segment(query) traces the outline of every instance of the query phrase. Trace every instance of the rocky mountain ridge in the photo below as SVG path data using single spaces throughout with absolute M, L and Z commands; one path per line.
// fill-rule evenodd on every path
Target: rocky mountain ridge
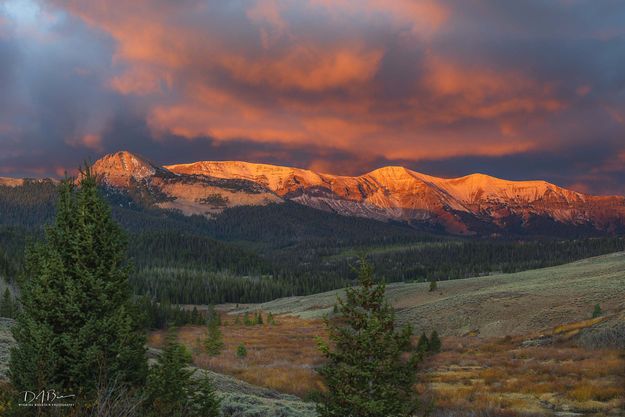
M 461 235 L 496 233 L 540 227 L 547 228 L 562 226 L 613 233 L 620 231 L 625 223 L 625 196 L 594 196 L 569 190 L 544 181 L 509 181 L 482 174 L 473 174 L 458 178 L 438 178 L 397 166 L 383 167 L 359 176 L 345 176 L 320 173 L 304 169 L 236 161 L 204 161 L 186 164 L 158 166 L 139 156 L 128 152 L 118 152 L 103 157 L 94 164 L 93 169 L 111 187 L 129 190 L 141 190 L 142 195 L 150 196 L 154 205 L 162 208 L 179 210 L 185 214 L 215 215 L 227 208 L 245 205 L 264 205 L 288 200 L 311 207 L 344 215 L 366 217 L 384 221 L 392 220 L 430 226 Z

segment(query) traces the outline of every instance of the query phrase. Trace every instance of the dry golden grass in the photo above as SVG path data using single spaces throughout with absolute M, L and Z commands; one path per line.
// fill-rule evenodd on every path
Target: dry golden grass
M 592 351 L 577 347 L 568 342 L 545 346 L 522 347 L 523 337 L 517 336 L 486 340 L 473 337 L 448 337 L 443 339 L 443 352 L 429 358 L 422 368 L 420 390 L 434 397 L 438 407 L 451 409 L 496 410 L 501 414 L 523 412 L 542 414 L 549 408 L 606 413 L 621 406 L 625 395 L 623 375 L 625 361 L 618 351 L 605 349 Z M 278 316 L 276 325 L 249 326 L 232 324 L 235 318 L 226 316 L 227 324 L 221 328 L 224 335 L 225 349 L 221 355 L 212 358 L 203 351 L 201 344 L 208 334 L 204 326 L 187 326 L 179 329 L 179 340 L 192 350 L 195 364 L 200 367 L 231 375 L 254 384 L 301 396 L 324 387 L 313 369 L 323 361 L 316 345 L 315 336 L 326 337 L 322 321 L 301 319 L 289 316 Z M 248 350 L 248 357 L 241 359 L 235 356 L 236 347 L 243 342 Z M 150 338 L 150 345 L 159 346 L 163 339 L 163 332 L 154 332 Z
M 547 405 L 562 409 L 566 408 L 570 410 L 604 412 L 620 407 L 625 393 L 623 375 L 625 363 L 619 351 L 606 349 L 591 351 L 576 347 L 559 345 L 551 346 L 520 347 L 520 338 L 495 341 L 482 341 L 478 339 L 456 338 L 445 338 L 443 352 L 430 359 L 424 370 L 424 382 L 430 386 L 440 407 L 455 408 L 513 409 L 540 413 Z
M 205 326 L 186 326 L 178 329 L 178 340 L 192 350 L 194 364 L 199 367 L 234 376 L 242 380 L 258 385 L 301 396 L 322 388 L 320 379 L 313 369 L 323 361 L 316 344 L 316 337 L 326 335 L 323 323 L 319 320 L 303 320 L 295 317 L 283 316 L 276 317 L 276 324 L 250 325 L 234 324 L 234 317 L 223 315 L 222 321 L 227 324 L 221 327 L 225 346 L 221 354 L 217 356 L 209 356 L 202 347 L 202 342 L 207 338 L 207 330 Z M 152 346 L 160 347 L 163 341 L 164 331 L 152 333 L 149 342 Z M 236 355 L 236 349 L 242 342 L 247 348 L 247 357 L 239 359 Z

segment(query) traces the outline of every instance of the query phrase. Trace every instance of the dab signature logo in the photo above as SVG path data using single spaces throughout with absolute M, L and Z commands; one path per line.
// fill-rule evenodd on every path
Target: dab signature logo
M 23 391 L 21 394 L 21 398 L 22 402 L 17 405 L 27 407 L 29 406 L 34 407 L 43 407 L 47 406 L 62 407 L 70 407 L 74 406 L 73 400 L 77 396 L 74 394 L 62 395 L 52 388 L 48 390 L 42 390 L 37 392 L 29 391 Z

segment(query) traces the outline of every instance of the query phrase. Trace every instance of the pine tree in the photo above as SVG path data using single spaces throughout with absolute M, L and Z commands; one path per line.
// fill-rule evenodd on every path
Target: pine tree
M 430 280 L 429 292 L 432 292 L 436 291 L 438 287 L 437 282 L 436 280 L 432 280 L 431 282 Z
M 276 324 L 275 319 L 272 313 L 270 311 L 267 315 L 267 320 L 268 324 L 273 325 L 275 325 Z
M 0 317 L 14 318 L 15 314 L 15 310 L 16 308 L 12 298 L 11 293 L 8 287 L 6 287 L 0 304 Z
M 147 383 L 147 396 L 146 405 L 149 411 L 147 415 L 156 416 L 184 416 L 188 409 L 188 388 L 194 371 L 187 368 L 191 361 L 191 355 L 184 347 L 176 342 L 176 334 L 171 328 L 168 333 L 163 351 L 159 356 L 156 363 L 150 370 Z
M 423 332 L 420 337 L 417 344 L 417 351 L 423 353 L 424 353 L 430 350 L 430 341 L 425 333 L 426 332 Z
M 171 330 L 168 334 L 164 348 L 155 365 L 150 369 L 146 391 L 147 397 L 145 402 L 146 414 L 151 417 L 215 417 L 219 415 L 219 405 L 220 401 L 215 394 L 212 384 L 208 377 L 193 378 L 196 370 L 188 368 L 191 362 L 191 355 L 183 345 L 177 343 L 175 331 Z
M 592 318 L 595 318 L 600 317 L 603 313 L 600 304 L 597 303 L 594 307 L 593 313 L 592 314 Z
M 434 353 L 439 353 L 442 347 L 442 343 L 440 339 L 436 330 L 434 330 L 431 334 L 429 342 L 429 347 L 428 351 Z
M 132 303 L 128 277 L 130 270 L 126 262 L 126 238 L 119 226 L 112 219 L 109 207 L 99 194 L 95 177 L 86 166 L 78 187 L 71 178 L 64 180 L 60 186 L 55 223 L 46 230 L 46 239 L 27 250 L 21 293 L 22 312 L 12 330 L 17 345 L 11 350 L 10 375 L 13 385 L 19 390 L 39 391 L 45 389 L 53 389 L 78 395 L 77 400 L 93 398 L 96 385 L 112 381 L 118 384 L 141 385 L 145 379 L 147 368 L 144 345 L 145 337 L 141 331 L 138 316 Z
M 262 314 L 261 312 L 257 312 L 256 315 L 255 324 L 259 325 L 263 325 L 264 324 L 263 321 Z
M 240 358 L 245 358 L 247 355 L 247 349 L 243 343 L 242 343 L 237 347 L 236 355 Z
M 204 344 L 206 350 L 208 354 L 212 356 L 216 356 L 220 354 L 223 349 L 224 345 L 222 333 L 218 324 L 216 320 L 214 319 L 208 322 L 208 335 L 206 340 Z
M 220 415 L 220 400 L 215 393 L 213 385 L 210 379 L 206 376 L 198 380 L 196 391 L 192 396 L 192 402 L 193 414 L 199 417 L 215 417 Z
M 318 411 L 321 417 L 395 417 L 412 416 L 419 404 L 414 387 L 416 380 L 416 366 L 419 360 L 419 355 L 411 351 L 411 329 L 405 326 L 400 332 L 395 327 L 394 312 L 384 297 L 385 284 L 374 285 L 371 267 L 362 258 L 359 273 L 360 286 L 346 289 L 345 299 L 339 299 L 339 310 L 341 317 L 338 322 L 331 322 L 326 318 L 330 343 L 319 341 L 320 348 L 327 361 L 319 372 L 325 382 L 328 389 L 327 393 L 321 394 L 322 401 L 318 406 Z
M 192 310 L 190 320 L 191 324 L 200 324 L 200 316 L 198 310 L 196 306 L 194 306 Z
M 249 326 L 254 324 L 252 320 L 250 318 L 248 312 L 245 312 L 244 314 L 243 321 L 244 325 Z

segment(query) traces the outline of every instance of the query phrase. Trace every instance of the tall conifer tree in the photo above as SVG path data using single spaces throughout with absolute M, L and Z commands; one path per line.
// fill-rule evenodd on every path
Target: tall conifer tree
M 320 348 L 328 362 L 319 370 L 329 390 L 323 395 L 317 410 L 322 417 L 397 417 L 412 416 L 419 404 L 415 389 L 416 377 L 416 367 L 420 356 L 412 351 L 411 340 L 412 332 L 409 326 L 397 331 L 394 319 L 394 313 L 384 296 L 385 284 L 374 285 L 371 267 L 362 258 L 359 273 L 360 286 L 346 289 L 345 299 L 338 299 L 339 318 L 333 321 L 325 320 L 329 333 L 330 344 L 320 341 Z
M 128 279 L 130 269 L 127 263 L 126 238 L 118 224 L 112 219 L 110 209 L 99 193 L 95 177 L 87 166 L 82 172 L 78 186 L 71 178 L 61 182 L 55 223 L 46 229 L 46 239 L 27 251 L 26 273 L 22 283 L 21 300 L 22 308 L 12 332 L 18 345 L 11 351 L 10 376 L 13 384 L 19 390 L 39 391 L 47 388 L 73 394 L 86 401 L 93 397 L 96 386 L 109 381 L 119 384 L 138 385 L 144 382 L 147 370 L 144 345 L 145 339 L 133 310 Z

